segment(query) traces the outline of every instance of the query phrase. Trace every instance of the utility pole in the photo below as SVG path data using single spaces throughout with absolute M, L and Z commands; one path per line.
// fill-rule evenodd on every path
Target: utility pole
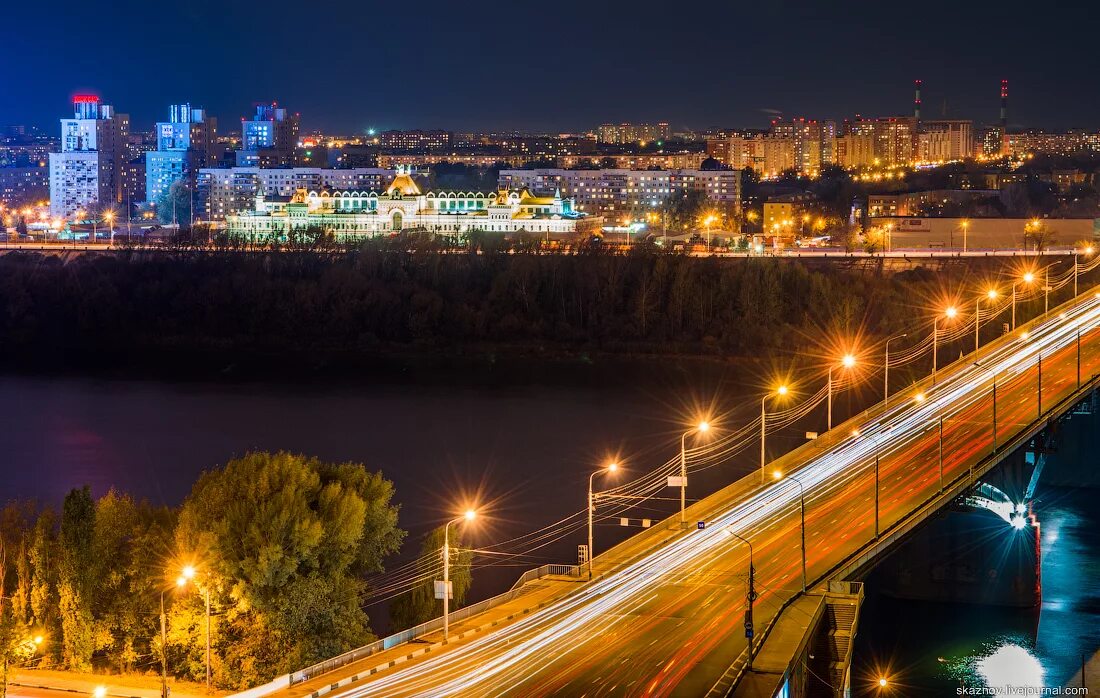
M 161 698 L 168 698 L 169 692 L 167 681 L 166 628 L 166 617 L 164 603 L 164 591 L 162 590 L 160 596 L 160 622 L 161 644 L 161 661 L 162 667 Z

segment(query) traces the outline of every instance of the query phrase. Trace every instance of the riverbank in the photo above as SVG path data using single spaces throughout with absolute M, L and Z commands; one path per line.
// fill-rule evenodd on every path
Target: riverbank
M 1009 278 L 1019 260 L 938 258 L 932 261 L 857 259 L 835 264 L 818 260 L 774 259 L 730 260 L 663 254 L 569 256 L 432 254 L 371 251 L 338 255 L 313 253 L 251 254 L 153 254 L 144 251 L 90 254 L 62 259 L 30 252 L 0 256 L 0 358 L 9 367 L 40 372 L 121 370 L 166 375 L 176 372 L 226 376 L 356 374 L 435 366 L 452 371 L 500 371 L 504 365 L 584 365 L 612 358 L 703 358 L 711 360 L 772 360 L 787 365 L 821 354 L 823 345 L 867 344 L 901 333 L 923 334 L 936 307 L 968 298 L 975 288 Z M 1035 310 L 1022 302 L 1021 314 Z

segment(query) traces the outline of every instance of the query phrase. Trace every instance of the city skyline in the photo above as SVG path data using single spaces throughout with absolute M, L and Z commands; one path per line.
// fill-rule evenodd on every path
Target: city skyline
M 170 24 L 145 17 L 136 3 L 123 3 L 110 18 L 68 0 L 59 9 L 71 20 L 48 52 L 27 35 L 15 35 L 7 55 L 38 55 L 38 59 L 6 72 L 14 99 L 0 101 L 0 123 L 23 123 L 50 129 L 74 93 L 93 92 L 131 116 L 137 129 L 149 128 L 162 116 L 165 105 L 190 100 L 227 124 L 251 113 L 257 103 L 274 101 L 302 114 L 303 128 L 352 134 L 371 128 L 445 128 L 453 130 L 553 132 L 595 129 L 600 123 L 668 121 L 673 131 L 765 126 L 776 116 L 828 119 L 911 114 L 913 79 L 924 80 L 924 118 L 964 118 L 992 124 L 997 118 L 999 80 L 1010 80 L 1010 128 L 1096 128 L 1100 96 L 1086 89 L 1092 64 L 1086 26 L 1051 16 L 1029 17 L 1026 34 L 1011 11 L 994 16 L 982 9 L 936 4 L 915 10 L 858 5 L 829 11 L 790 3 L 773 7 L 710 4 L 691 14 L 660 15 L 654 3 L 632 3 L 630 15 L 621 7 L 587 7 L 568 2 L 553 11 L 523 5 L 492 13 L 465 12 L 431 0 L 417 5 L 415 24 L 408 9 L 393 4 L 364 10 L 339 2 L 329 5 L 313 31 L 282 20 L 292 9 L 279 3 L 259 18 L 245 9 L 199 2 Z M 124 37 L 117 50 L 99 50 L 81 37 Z M 942 31 L 924 32 L 914 13 L 943 19 Z M 10 9 L 15 25 L 36 21 L 29 7 Z M 228 41 L 209 40 L 211 25 L 231 27 Z M 707 37 L 707 27 L 730 27 L 721 37 Z M 1058 72 L 1048 70 L 1052 56 L 1058 59 Z

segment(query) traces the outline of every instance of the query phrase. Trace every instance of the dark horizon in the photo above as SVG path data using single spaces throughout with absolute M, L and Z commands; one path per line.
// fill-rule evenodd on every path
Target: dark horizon
M 352 134 L 371 128 L 442 128 L 454 131 L 576 132 L 607 123 L 668 121 L 674 130 L 764 126 L 775 116 L 833 119 L 912 114 L 914 79 L 923 79 L 923 118 L 965 118 L 992 124 L 998 119 L 1000 79 L 1010 80 L 1009 127 L 1055 129 L 1100 127 L 1100 96 L 1092 88 L 1098 61 L 1091 49 L 1090 23 L 1068 21 L 1063 13 L 1005 9 L 994 16 L 987 8 L 937 2 L 916 8 L 857 2 L 831 12 L 814 3 L 780 2 L 769 4 L 700 2 L 691 11 L 671 14 L 653 0 L 599 5 L 568 0 L 551 10 L 525 5 L 470 10 L 437 0 L 423 0 L 414 7 L 386 3 L 367 10 L 345 0 L 335 0 L 305 19 L 288 0 L 272 0 L 270 11 L 203 0 L 173 8 L 178 15 L 171 24 L 136 0 L 120 0 L 111 14 L 77 0 L 60 0 L 58 10 L 66 22 L 47 43 L 29 32 L 9 36 L 3 73 L 9 84 L 0 97 L 0 124 L 36 125 L 51 134 L 69 112 L 71 95 L 90 91 L 131 117 L 134 129 L 145 130 L 167 117 L 169 103 L 188 101 L 220 119 L 225 134 L 259 102 L 276 101 L 302 116 L 303 129 Z M 41 11 L 24 4 L 7 9 L 11 26 L 35 26 Z

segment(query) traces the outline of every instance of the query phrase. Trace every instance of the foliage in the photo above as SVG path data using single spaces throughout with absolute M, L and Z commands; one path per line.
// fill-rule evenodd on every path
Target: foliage
M 442 580 L 442 551 L 444 543 L 444 530 L 440 526 L 425 536 L 417 563 L 418 576 L 423 577 L 424 581 L 395 599 L 390 607 L 391 622 L 395 630 L 403 630 L 442 616 L 442 599 L 435 599 L 434 580 Z M 451 611 L 463 606 L 472 581 L 472 552 L 464 547 L 460 529 L 452 527 L 449 538 L 450 550 L 450 565 L 449 578 L 452 584 Z
M 192 195 L 188 184 L 180 179 L 171 183 L 158 197 L 154 203 L 159 222 L 166 225 L 173 224 L 186 224 L 190 221 L 192 199 Z
M 250 453 L 200 477 L 183 507 L 176 535 L 178 547 L 205 562 L 211 576 L 221 581 L 212 590 L 217 606 L 227 609 L 220 643 L 224 660 L 219 684 L 238 686 L 260 684 L 273 676 L 359 646 L 371 638 L 366 616 L 357 600 L 365 590 L 362 574 L 381 571 L 383 558 L 398 549 L 404 533 L 397 528 L 397 507 L 392 504 L 392 483 L 354 463 L 329 464 L 313 458 L 283 453 Z
M 342 653 L 373 638 L 359 603 L 367 575 L 381 571 L 384 558 L 398 549 L 404 534 L 398 528 L 392 483 L 356 463 L 328 463 L 292 454 L 251 453 L 201 477 L 181 511 L 151 505 L 112 490 L 95 501 L 88 487 L 72 490 L 65 498 L 60 519 L 51 511 L 22 501 L 0 508 L 0 657 L 14 661 L 30 651 L 39 666 L 61 666 L 75 670 L 160 670 L 159 614 L 162 598 L 167 612 L 167 657 L 170 674 L 201 680 L 205 674 L 206 597 L 211 601 L 212 675 L 217 686 L 230 689 L 267 682 L 273 676 Z M 175 582 L 187 564 L 196 566 L 197 574 L 178 587 Z M 28 639 L 40 635 L 43 644 L 27 645 Z
M 74 489 L 65 497 L 60 530 L 60 572 L 58 582 L 59 607 L 63 640 L 62 655 L 65 665 L 76 671 L 89 671 L 95 646 L 95 623 L 91 609 L 94 602 L 95 584 L 99 568 L 94 549 L 95 521 L 95 506 L 89 489 L 86 485 L 81 489 Z

